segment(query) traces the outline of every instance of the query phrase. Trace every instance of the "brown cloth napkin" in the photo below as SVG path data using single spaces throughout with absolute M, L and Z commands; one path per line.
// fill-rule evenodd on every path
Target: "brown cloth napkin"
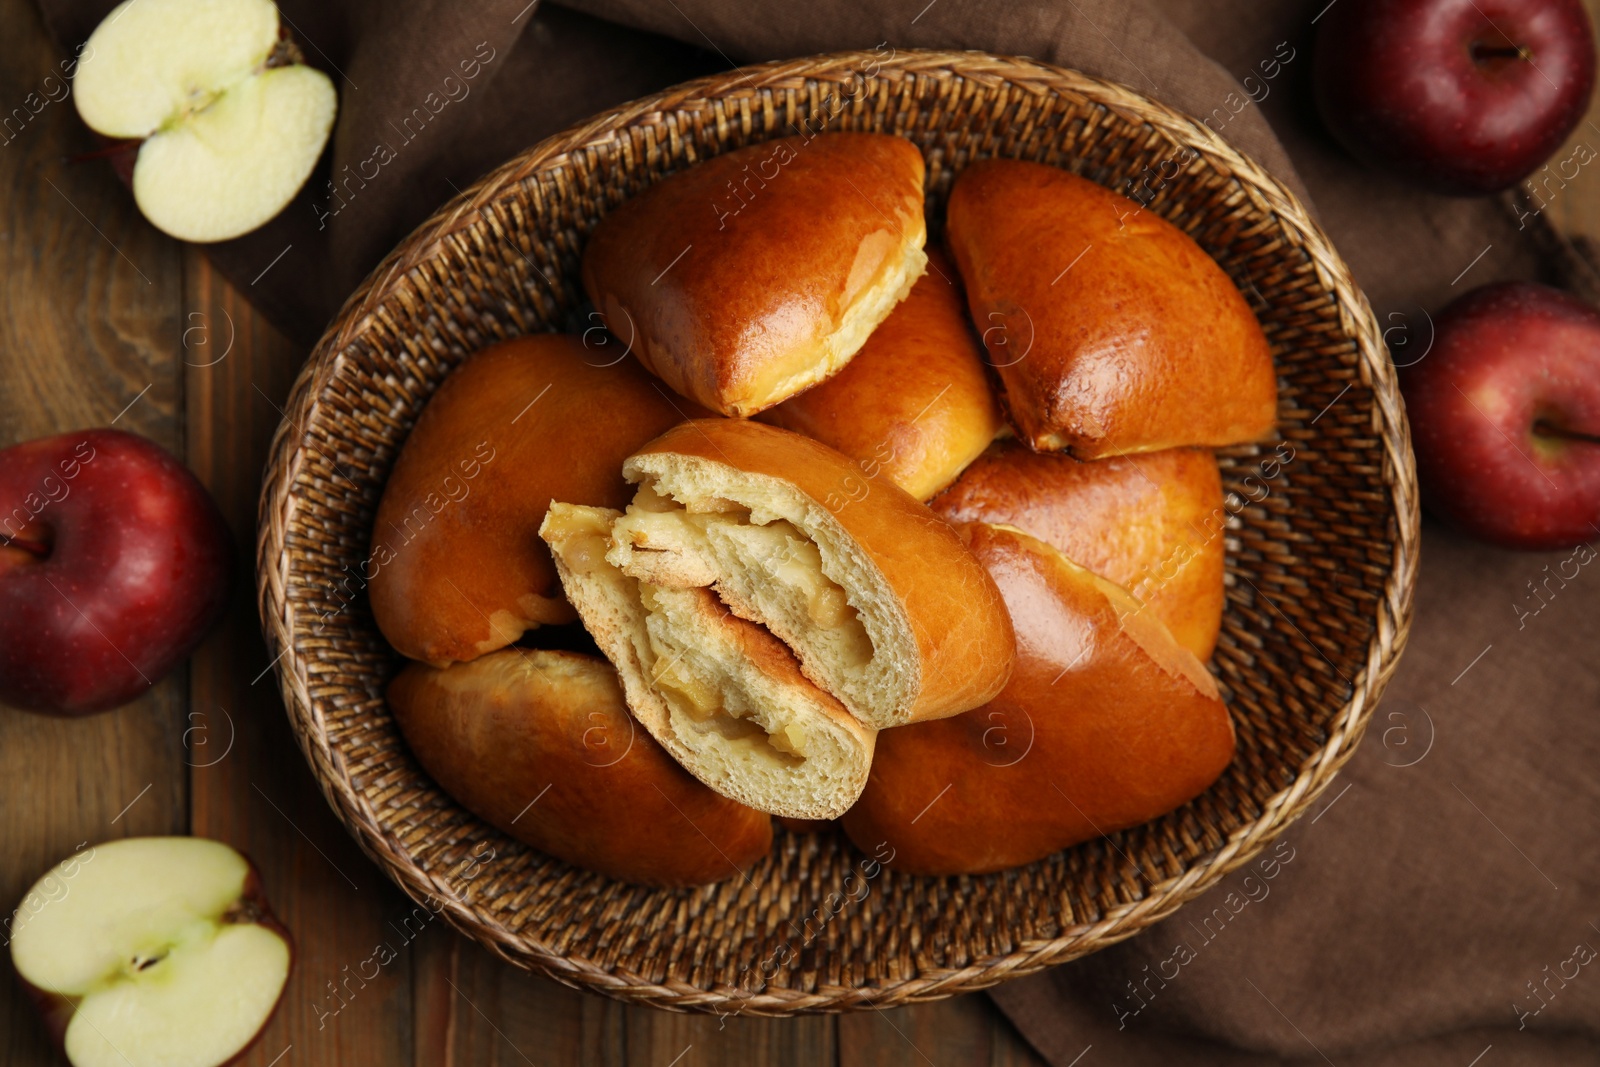
M 1410 648 L 1358 754 L 1318 807 L 1246 871 L 1131 942 L 992 993 L 1033 1044 L 1056 1064 L 1201 1064 L 1480 1065 L 1600 1062 L 1600 661 L 1600 565 L 1589 548 L 1536 556 L 1491 550 L 1429 526 Z M 1492 201 L 1452 201 L 1411 192 L 1356 166 L 1319 129 L 1307 93 L 1314 24 L 1328 0 L 1148 0 L 1026 0 L 1001 6 L 969 0 L 805 0 L 571 0 L 569 9 L 498 0 L 467 9 L 432 0 L 399 4 L 282 0 L 282 8 L 309 59 L 339 80 L 342 110 L 329 160 L 301 199 L 265 229 L 208 253 L 287 332 L 311 340 L 380 257 L 444 200 L 517 150 L 605 107 L 700 73 L 740 63 L 850 48 L 974 48 L 1033 57 L 1118 80 L 1202 118 L 1308 198 L 1366 289 L 1394 347 L 1408 360 L 1428 348 L 1431 314 L 1454 295 L 1492 279 L 1536 277 L 1540 268 L 1526 233 Z M 40 0 L 63 48 L 83 40 L 112 0 Z M 369 159 L 380 142 L 396 150 L 377 175 L 342 203 L 326 196 L 326 182 Z M 1578 180 L 1564 195 L 1596 195 L 1593 177 Z M 429 121 L 399 128 L 422 105 Z

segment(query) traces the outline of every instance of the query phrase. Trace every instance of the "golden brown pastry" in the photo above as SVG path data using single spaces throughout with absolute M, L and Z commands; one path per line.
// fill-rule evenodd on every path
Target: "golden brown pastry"
M 537 529 L 551 498 L 620 508 L 632 494 L 619 475 L 621 462 L 642 443 L 699 409 L 669 395 L 634 363 L 585 347 L 578 337 L 545 333 L 501 343 L 470 357 L 441 384 L 401 449 L 379 505 L 369 557 L 351 579 L 353 590 L 368 582 L 374 617 L 388 641 L 406 657 L 440 665 L 471 659 L 511 643 L 531 627 L 574 620 Z
M 623 679 L 630 707 L 667 750 L 707 784 L 749 805 L 787 817 L 823 819 L 842 813 L 863 785 L 876 729 L 959 713 L 993 698 L 1008 678 L 1015 643 L 999 592 L 951 527 L 895 485 L 866 479 L 845 456 L 797 434 L 742 420 L 700 420 L 682 424 L 639 450 L 622 468 L 640 490 L 625 513 L 553 503 L 540 534 L 551 544 L 567 595 Z M 750 629 L 744 638 L 729 629 L 734 622 Z
M 920 874 L 982 873 L 1031 862 L 1070 845 L 1156 818 L 1190 800 L 1214 782 L 1234 757 L 1235 733 L 1213 678 L 1152 613 L 1142 612 L 1125 591 L 1073 563 L 1044 543 L 1007 528 L 977 524 L 962 528 L 975 554 L 995 578 L 1012 614 L 1020 650 L 1012 680 L 992 703 L 961 716 L 882 732 L 867 790 L 842 820 L 846 832 L 860 848 L 886 842 L 895 849 L 895 869 Z
M 1224 540 L 1226 521 L 1219 467 L 1212 452 L 1202 449 L 1178 449 L 1085 462 L 1057 453 L 1034 453 L 1018 442 L 998 442 L 965 471 L 952 487 L 929 503 L 933 510 L 954 524 L 981 522 L 1013 526 L 1055 547 L 1074 562 L 1126 589 L 1169 628 L 1177 641 L 1203 661 L 1210 657 L 1218 637 L 1224 605 Z
M 948 203 L 947 241 L 963 278 L 972 314 L 1003 385 L 1006 404 L 1020 437 L 1037 450 L 1066 450 L 1083 459 L 1193 445 L 1219 446 L 1255 440 L 1270 434 L 1276 418 L 1276 381 L 1270 351 L 1258 321 L 1227 274 L 1186 234 L 1136 203 L 1056 167 L 1011 160 L 989 160 L 970 165 L 956 181 Z
M 929 269 L 840 373 L 762 414 L 761 420 L 811 437 L 850 456 L 870 476 L 887 478 L 920 500 L 926 500 L 950 484 L 1005 426 L 983 364 L 983 351 L 969 320 L 955 267 L 941 251 L 929 249 Z
M 664 179 L 612 211 L 594 228 L 583 254 L 583 285 L 609 328 L 643 364 L 678 392 L 724 415 L 749 417 L 841 370 L 924 271 L 923 161 L 920 152 L 906 139 L 881 134 L 838 133 L 763 142 L 720 155 Z
M 464 806 L 504 832 L 552 856 L 627 882 L 663 886 L 696 885 L 736 876 L 767 854 L 772 840 L 771 818 L 715 794 L 684 771 L 629 717 L 615 673 L 602 659 L 573 652 L 509 648 L 441 670 L 413 662 L 389 684 L 388 703 L 413 753 L 430 775 Z

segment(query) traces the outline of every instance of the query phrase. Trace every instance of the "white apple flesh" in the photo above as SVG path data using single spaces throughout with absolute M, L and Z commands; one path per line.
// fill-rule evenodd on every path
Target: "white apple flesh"
M 90 37 L 74 78 L 74 95 L 79 114 L 89 127 L 104 136 L 143 140 L 132 172 L 135 198 L 142 212 L 158 228 L 185 241 L 208 242 L 230 239 L 259 227 L 284 209 L 307 180 L 329 136 L 338 104 L 332 81 L 323 73 L 302 65 L 268 66 L 280 32 L 278 12 L 271 0 L 127 0 L 112 11 Z
M 334 112 L 333 90 L 325 74 L 302 65 L 270 69 L 243 81 L 187 121 L 148 139 L 142 146 L 133 171 L 133 191 L 140 210 L 155 226 L 174 237 L 195 242 L 219 241 L 259 227 L 281 211 L 296 194 L 312 170 L 326 140 Z
M 29 898 L 44 901 L 38 908 L 19 910 L 11 944 L 13 963 L 53 1027 L 73 1067 L 220 1067 L 248 1047 L 265 1026 L 283 993 L 292 957 L 290 942 L 260 897 L 259 880 L 246 858 L 224 844 L 195 837 L 121 839 L 64 862 L 44 877 Z
M 225 88 L 245 80 L 265 62 L 277 39 L 280 18 L 272 0 L 131 0 L 115 7 L 92 33 L 73 78 L 77 109 L 87 125 L 108 137 L 147 138 L 175 118 L 203 106 Z

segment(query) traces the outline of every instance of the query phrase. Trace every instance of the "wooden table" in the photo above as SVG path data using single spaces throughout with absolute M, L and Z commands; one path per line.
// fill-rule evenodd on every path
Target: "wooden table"
M 298 956 L 283 1006 L 244 1063 L 254 1065 L 624 1064 L 655 1067 L 733 1064 L 1036 1064 L 1040 1062 L 994 1007 L 981 996 L 880 1013 L 773 1020 L 683 1015 L 621 1005 L 521 973 L 436 923 L 332 1016 L 326 987 L 367 957 L 411 903 L 361 854 L 323 800 L 291 735 L 259 630 L 251 574 L 260 477 L 282 404 L 307 353 L 278 334 L 195 250 L 160 235 L 142 219 L 104 162 L 69 164 L 63 158 L 91 146 L 69 99 L 49 103 L 21 129 L 0 132 L 0 258 L 5 310 L 0 325 L 0 447 L 42 435 L 109 423 L 147 436 L 184 458 L 217 499 L 235 535 L 238 581 L 225 622 L 189 663 L 131 706 L 75 722 L 0 709 L 0 908 L 10 910 L 39 875 L 82 843 L 136 835 L 192 833 L 225 841 L 252 856 L 264 874 L 269 899 L 297 938 Z M 29 0 L 0 0 L 0 112 L 36 93 L 58 59 Z M 0 1064 L 9 1067 L 57 1062 L 30 1008 L 9 976 L 0 995 Z
M 370 953 L 410 903 L 360 854 L 317 791 L 291 736 L 259 632 L 250 574 L 259 481 L 269 440 L 305 351 L 284 339 L 195 251 L 154 232 L 104 164 L 64 162 L 89 143 L 68 100 L 49 103 L 22 128 L 0 132 L 0 286 L 0 446 L 69 429 L 109 424 L 146 435 L 184 457 L 220 502 L 239 551 L 238 581 L 227 620 L 187 665 L 130 707 L 77 722 L 0 710 L 0 908 L 11 908 L 39 875 L 82 843 L 133 835 L 191 833 L 223 840 L 251 854 L 264 872 L 269 897 L 298 940 L 298 959 L 282 1009 L 244 1063 L 255 1065 L 629 1064 L 680 1067 L 715 1064 L 1041 1064 L 1006 1020 L 980 995 L 878 1013 L 779 1020 L 710 1018 L 629 1007 L 522 974 L 436 923 L 335 1015 L 325 1014 L 327 986 Z M 0 0 L 0 113 L 36 93 L 58 59 L 29 0 Z M 0 1067 L 53 1063 L 53 1053 L 13 981 L 0 994 Z M 1600 234 L 1600 199 L 1591 192 L 1551 206 L 1560 223 Z M 1591 125 L 1574 138 L 1600 147 L 1600 129 Z

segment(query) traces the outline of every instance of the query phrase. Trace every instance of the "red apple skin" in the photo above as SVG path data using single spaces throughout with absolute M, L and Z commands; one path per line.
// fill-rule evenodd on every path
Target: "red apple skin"
M 49 1038 L 59 1055 L 66 1059 L 65 1041 L 66 1030 L 77 1008 L 74 999 L 36 987 L 18 974 L 17 979 L 30 1003 L 39 1014 Z M 265 897 L 259 870 L 247 855 L 249 870 L 240 900 L 249 922 L 266 927 L 284 939 L 289 951 L 288 975 L 292 975 L 297 956 L 297 947 L 293 936 L 272 911 Z M 281 1007 L 289 986 L 286 980 L 283 990 L 260 1028 L 235 1055 L 216 1067 L 228 1067 L 243 1058 L 254 1046 L 270 1026 Z
M 65 1032 L 77 1007 L 71 999 L 40 989 L 18 975 L 17 980 L 32 1007 L 38 1012 L 53 1046 L 60 1055 L 65 1059 Z
M 1430 510 L 1478 538 L 1507 547 L 1530 550 L 1568 548 L 1600 537 L 1600 312 L 1561 290 L 1532 283 L 1497 283 L 1471 291 L 1448 306 L 1437 319 L 1434 346 L 1422 360 L 1400 371 L 1422 491 Z
M 1321 19 L 1314 54 L 1314 78 L 1319 111 L 1332 134 L 1360 159 L 1435 192 L 1451 195 L 1481 195 L 1509 188 L 1533 172 L 1561 145 L 1584 115 L 1594 85 L 1596 61 L 1591 25 L 1581 0 L 1338 0 Z
M 245 1057 L 270 1027 L 280 1011 L 292 977 L 298 954 L 296 941 L 287 926 L 283 924 L 272 910 L 267 900 L 259 870 L 249 856 L 244 856 L 250 868 L 241 897 L 241 902 L 246 907 L 237 919 L 266 927 L 279 935 L 285 941 L 289 955 L 285 982 L 277 1000 L 257 1031 L 240 1049 L 236 1054 L 218 1067 L 229 1067 Z
M 64 716 L 90 714 L 128 703 L 182 661 L 219 619 L 228 592 L 233 555 L 229 532 L 212 498 L 180 461 L 143 437 L 115 430 L 93 429 L 30 441 L 0 451 L 0 703 Z

